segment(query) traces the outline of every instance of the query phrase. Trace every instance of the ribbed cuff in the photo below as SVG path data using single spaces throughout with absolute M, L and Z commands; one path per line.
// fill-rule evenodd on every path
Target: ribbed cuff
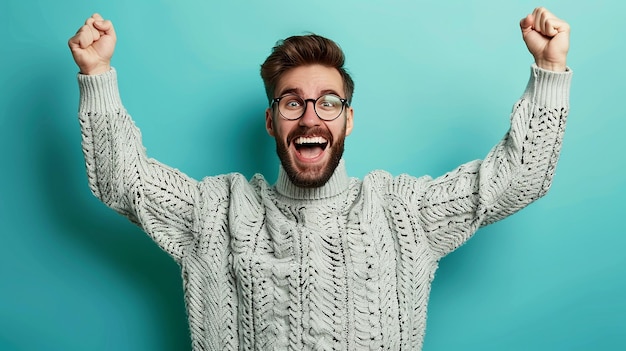
M 568 67 L 565 72 L 556 72 L 545 70 L 533 64 L 531 68 L 531 75 L 528 84 L 522 98 L 529 100 L 538 105 L 550 108 L 560 108 L 562 107 L 569 108 L 569 103 L 570 89 L 573 73 Z
M 113 67 L 110 71 L 99 75 L 88 75 L 78 74 L 78 78 L 80 97 L 79 113 L 90 112 L 114 112 L 120 110 L 122 106 L 121 100 L 119 92 L 116 72 Z

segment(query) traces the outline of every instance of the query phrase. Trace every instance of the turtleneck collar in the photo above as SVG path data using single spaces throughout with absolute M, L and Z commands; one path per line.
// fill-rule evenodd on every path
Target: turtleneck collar
M 279 169 L 278 178 L 275 187 L 278 193 L 289 198 L 301 200 L 317 200 L 329 198 L 340 194 L 348 189 L 349 183 L 349 178 L 346 171 L 344 160 L 342 159 L 338 165 L 330 179 L 323 186 L 315 188 L 304 188 L 294 185 L 291 181 L 281 165 Z

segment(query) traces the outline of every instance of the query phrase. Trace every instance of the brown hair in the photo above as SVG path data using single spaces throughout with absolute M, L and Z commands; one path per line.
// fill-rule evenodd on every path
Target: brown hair
M 351 101 L 354 89 L 354 83 L 350 75 L 344 67 L 345 57 L 340 47 L 333 41 L 324 37 L 314 34 L 309 34 L 300 36 L 292 36 L 283 40 L 278 41 L 273 48 L 271 53 L 261 66 L 261 76 L 264 82 L 267 97 L 270 102 L 274 97 L 274 91 L 279 80 L 284 73 L 293 68 L 306 65 L 318 64 L 329 67 L 332 67 L 338 70 L 343 80 L 345 93 L 349 104 Z

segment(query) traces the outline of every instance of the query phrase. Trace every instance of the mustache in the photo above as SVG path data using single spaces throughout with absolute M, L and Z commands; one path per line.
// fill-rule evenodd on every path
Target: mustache
M 301 137 L 309 137 L 320 136 L 325 138 L 329 143 L 332 147 L 334 139 L 332 135 L 328 129 L 321 127 L 317 127 L 309 128 L 301 126 L 291 131 L 287 136 L 286 141 L 288 147 L 294 139 Z

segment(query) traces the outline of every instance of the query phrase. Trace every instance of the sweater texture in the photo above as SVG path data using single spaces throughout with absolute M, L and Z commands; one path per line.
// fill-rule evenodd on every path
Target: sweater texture
M 511 112 L 511 126 L 505 136 L 483 159 L 467 163 L 440 177 L 393 176 L 383 171 L 371 172 L 361 180 L 348 177 L 343 159 L 327 184 L 319 188 L 305 189 L 294 186 L 281 168 L 276 182 L 272 186 L 259 174 L 248 180 L 236 173 L 196 180 L 147 156 L 138 130 L 120 101 L 115 69 L 98 76 L 79 75 L 80 100 L 79 117 L 83 138 L 82 143 L 91 191 L 106 204 L 138 225 L 180 265 L 193 350 L 421 350 L 425 331 L 429 292 L 440 259 L 467 241 L 478 228 L 506 217 L 544 195 L 550 187 L 560 150 L 568 110 L 571 72 L 553 73 L 532 66 L 528 87 Z

